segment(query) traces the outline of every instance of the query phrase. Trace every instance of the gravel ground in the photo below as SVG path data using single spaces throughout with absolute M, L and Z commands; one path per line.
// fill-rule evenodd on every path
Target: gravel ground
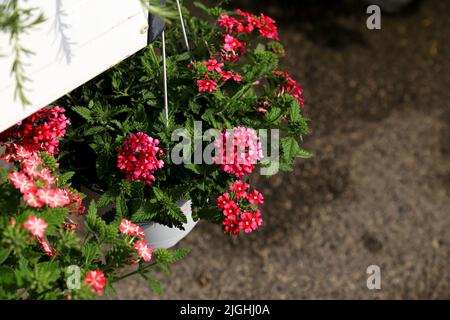
M 174 267 L 170 277 L 157 273 L 166 290 L 161 296 L 154 295 L 140 277 L 129 278 L 118 286 L 117 292 L 111 299 L 268 299 L 355 298 L 421 299 L 450 298 L 450 216 L 450 71 L 450 2 L 427 0 L 417 2 L 400 15 L 382 17 L 382 31 L 368 31 L 365 26 L 365 6 L 361 1 L 343 1 L 338 4 L 331 1 L 244 1 L 233 1 L 233 5 L 256 11 L 263 11 L 281 20 L 281 36 L 288 53 L 286 67 L 303 85 L 307 102 L 306 111 L 311 121 L 312 131 L 305 144 L 318 155 L 314 159 L 298 161 L 295 173 L 279 175 L 269 180 L 263 177 L 253 177 L 254 181 L 266 196 L 265 225 L 260 232 L 235 240 L 226 238 L 219 227 L 201 222 L 180 245 L 192 249 L 191 254 Z M 382 274 L 381 290 L 368 290 L 366 286 L 366 268 L 373 264 L 380 266 Z

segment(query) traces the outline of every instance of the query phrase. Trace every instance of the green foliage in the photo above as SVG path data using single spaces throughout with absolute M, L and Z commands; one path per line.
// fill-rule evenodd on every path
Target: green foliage
M 72 120 L 72 126 L 69 130 L 69 140 L 64 142 L 60 149 L 68 151 L 62 160 L 63 168 L 78 172 L 74 177 L 79 184 L 88 181 L 98 183 L 104 191 L 98 202 L 100 207 L 112 206 L 113 219 L 126 217 L 138 222 L 151 221 L 181 228 L 186 219 L 176 202 L 181 198 L 191 199 L 194 218 L 202 218 L 221 224 L 220 214 L 214 209 L 216 197 L 223 192 L 235 177 L 218 170 L 214 164 L 174 164 L 169 156 L 178 141 L 172 141 L 171 137 L 174 129 L 184 129 L 193 137 L 195 129 L 194 121 L 202 121 L 202 132 L 214 128 L 220 130 L 243 126 L 255 129 L 277 129 L 281 132 L 280 159 L 259 164 L 269 169 L 269 174 L 275 174 L 278 168 L 287 171 L 292 170 L 294 161 L 299 157 L 306 158 L 313 155 L 301 147 L 303 137 L 309 132 L 308 123 L 297 100 L 286 90 L 282 89 L 288 80 L 281 74 L 275 73 L 285 52 L 283 45 L 277 41 L 263 39 L 255 34 L 247 36 L 243 34 L 239 40 L 247 44 L 245 56 L 238 61 L 225 63 L 223 68 L 242 76 L 242 80 L 223 82 L 217 77 L 217 89 L 213 92 L 200 92 L 196 82 L 205 78 L 207 67 L 202 63 L 212 58 L 219 59 L 223 45 L 224 32 L 216 23 L 190 16 L 183 8 L 192 50 L 186 53 L 181 50 L 182 31 L 178 23 L 167 26 L 166 35 L 169 117 L 165 117 L 162 73 L 161 42 L 157 41 L 79 88 L 58 103 L 69 107 L 69 115 Z M 161 141 L 160 145 L 165 151 L 164 168 L 155 172 L 155 180 L 151 186 L 127 181 L 124 175 L 117 167 L 118 148 L 122 148 L 125 138 L 141 131 Z M 215 19 L 224 13 L 235 15 L 218 6 L 211 8 L 197 2 L 193 4 Z M 191 141 L 187 157 L 194 161 L 195 141 Z M 202 141 L 200 147 L 205 147 L 210 142 Z
M 119 230 L 120 218 L 107 222 L 98 215 L 97 206 L 94 200 L 89 205 L 84 220 L 85 226 L 80 233 L 66 229 L 65 224 L 74 222 L 70 206 L 53 208 L 46 206 L 39 208 L 33 208 L 26 205 L 20 193 L 10 193 L 10 182 L 4 173 L 4 177 L 0 183 L 0 200 L 6 197 L 13 199 L 0 208 L 0 299 L 65 299 L 69 295 L 74 299 L 92 299 L 96 296 L 84 282 L 84 277 L 88 271 L 100 270 L 107 276 L 108 284 L 105 289 L 106 293 L 114 291 L 111 284 L 127 277 L 133 273 L 122 275 L 122 269 L 128 265 L 129 260 L 138 258 L 137 252 L 133 245 L 135 239 L 127 235 L 122 234 Z M 161 284 L 155 279 L 146 275 L 156 264 L 163 264 L 167 270 L 171 264 L 180 260 L 187 252 L 176 250 L 177 251 L 166 251 L 159 262 L 159 256 L 155 255 L 152 263 L 148 264 L 140 263 L 137 271 L 146 277 L 150 287 L 157 292 L 162 292 Z M 44 220 L 47 225 L 44 236 L 40 240 L 46 243 L 53 253 L 49 256 L 23 224 L 32 216 Z M 80 271 L 80 289 L 69 289 L 67 282 L 71 275 L 68 269 L 76 265 Z M 61 187 L 69 186 L 73 171 L 60 174 L 52 173 L 57 180 L 57 185 Z M 127 192 L 132 192 L 137 189 L 142 190 L 142 184 L 124 181 L 121 188 Z M 44 162 L 56 168 L 58 164 L 48 154 L 44 154 Z M 21 165 L 16 163 L 17 169 Z M 74 194 L 77 190 L 71 189 Z

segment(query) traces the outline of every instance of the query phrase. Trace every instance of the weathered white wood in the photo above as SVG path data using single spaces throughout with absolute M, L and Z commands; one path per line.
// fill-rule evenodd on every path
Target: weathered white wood
M 8 55 L 0 58 L 0 132 L 6 129 L 67 93 L 144 47 L 147 41 L 147 14 L 139 0 L 34 0 L 22 3 L 26 5 L 41 8 L 47 20 L 20 39 L 23 45 L 34 52 L 33 56 L 24 59 L 27 65 L 26 73 L 33 81 L 26 83 L 27 90 L 26 94 L 31 102 L 30 106 L 23 107 L 19 99 L 14 99 L 15 81 L 10 73 L 12 58 L 8 34 L 0 33 L 0 53 Z

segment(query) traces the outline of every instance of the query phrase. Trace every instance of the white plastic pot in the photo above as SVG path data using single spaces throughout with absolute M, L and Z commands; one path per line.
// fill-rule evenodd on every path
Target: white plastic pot
M 153 248 L 169 248 L 174 246 L 187 235 L 188 235 L 198 222 L 198 220 L 193 222 L 192 215 L 191 204 L 192 204 L 191 200 L 180 199 L 177 203 L 183 213 L 187 218 L 187 223 L 183 224 L 184 230 L 179 229 L 175 227 L 170 227 L 157 223 L 152 222 L 144 223 L 138 223 L 143 229 L 145 235 L 145 239 L 149 246 Z
M 143 228 L 145 239 L 149 246 L 155 249 L 160 248 L 164 248 L 166 249 L 174 246 L 181 240 L 190 233 L 198 222 L 198 220 L 193 222 L 191 205 L 193 201 L 185 199 L 181 199 L 176 202 L 187 219 L 187 223 L 183 224 L 184 230 L 179 229 L 175 227 L 170 227 L 154 222 L 147 222 L 135 223 Z M 88 199 L 93 199 L 97 201 L 101 195 L 101 191 L 96 190 L 94 191 L 92 187 L 81 186 L 80 191 L 86 195 Z M 99 214 L 101 215 L 112 209 L 114 206 L 107 206 L 107 207 L 99 209 Z

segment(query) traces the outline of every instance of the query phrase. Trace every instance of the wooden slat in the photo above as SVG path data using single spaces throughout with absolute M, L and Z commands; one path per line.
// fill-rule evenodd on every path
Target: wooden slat
M 22 38 L 22 44 L 36 54 L 31 57 L 23 60 L 27 63 L 26 74 L 33 80 L 27 84 L 27 96 L 31 102 L 30 106 L 23 107 L 19 99 L 14 99 L 15 82 L 10 73 L 12 58 L 10 54 L 11 49 L 8 45 L 9 35 L 0 33 L 0 50 L 2 54 L 8 53 L 7 57 L 0 57 L 0 132 L 54 101 L 142 48 L 146 45 L 147 37 L 147 15 L 139 0 L 34 0 L 23 3 L 41 8 L 47 21 Z

